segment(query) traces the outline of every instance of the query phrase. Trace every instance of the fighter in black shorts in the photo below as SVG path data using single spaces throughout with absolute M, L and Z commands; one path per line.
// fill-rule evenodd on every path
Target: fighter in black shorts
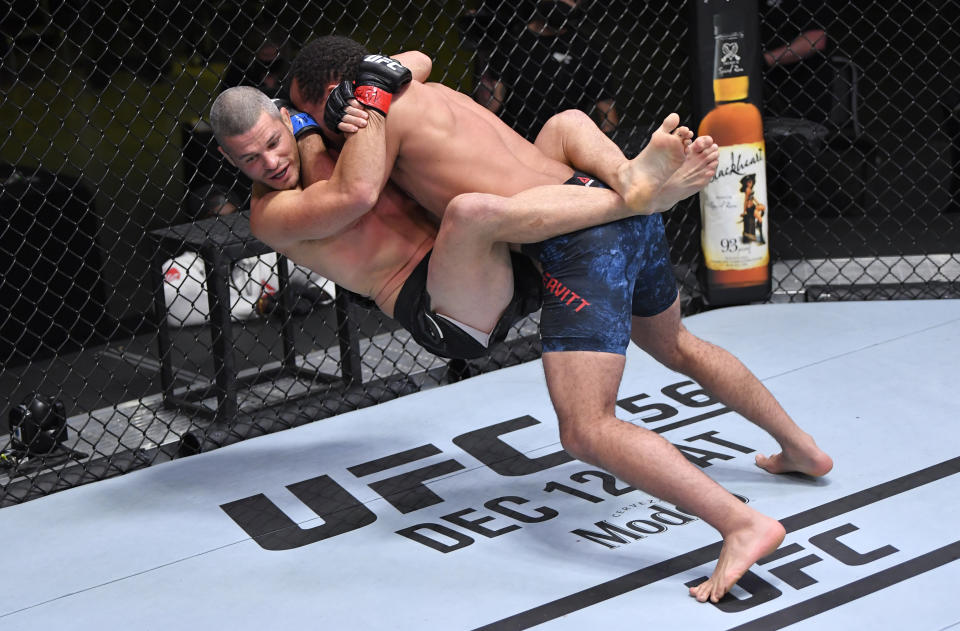
M 448 358 L 471 359 L 482 357 L 489 352 L 489 345 L 505 340 L 510 327 L 521 318 L 539 309 L 542 301 L 541 276 L 530 259 L 519 253 L 511 253 L 514 273 L 514 291 L 513 298 L 505 309 L 493 330 L 488 334 L 433 311 L 431 307 L 431 299 L 426 287 L 428 269 L 431 252 L 428 252 L 406 280 L 394 304 L 394 319 L 412 334 L 414 340 L 433 354 Z

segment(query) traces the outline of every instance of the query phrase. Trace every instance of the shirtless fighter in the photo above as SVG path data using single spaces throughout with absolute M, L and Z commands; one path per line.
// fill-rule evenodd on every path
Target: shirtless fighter
M 606 174 L 633 200 L 633 207 L 626 205 L 622 196 L 601 188 L 543 186 L 517 192 L 509 199 L 497 198 L 497 206 L 479 210 L 466 205 L 451 208 L 436 235 L 418 213 L 415 226 L 407 212 L 401 229 L 398 219 L 383 227 L 378 213 L 365 214 L 380 189 L 363 185 L 363 179 L 350 174 L 353 169 L 370 167 L 384 151 L 381 137 L 379 153 L 368 146 L 370 135 L 347 142 L 337 168 L 312 178 L 311 174 L 329 162 L 302 158 L 291 140 L 279 128 L 280 119 L 266 115 L 270 105 L 256 105 L 250 92 L 232 88 L 219 96 L 211 112 L 211 122 L 224 154 L 255 180 L 250 227 L 256 236 L 294 260 L 356 292 L 373 298 L 380 308 L 403 324 L 423 347 L 441 356 L 471 358 L 485 354 L 490 343 L 502 339 L 516 319 L 540 307 L 541 277 L 526 257 L 510 255 L 505 237 L 521 242 L 536 242 L 548 237 L 650 210 L 655 195 L 661 195 L 664 182 L 682 162 L 692 134 L 686 127 L 678 127 L 675 114 L 654 134 L 650 146 L 631 162 L 587 119 L 568 115 L 555 117 L 542 136 L 578 166 Z M 715 168 L 717 148 L 708 139 L 694 143 L 701 167 L 691 192 L 704 185 Z M 360 230 L 373 232 L 380 225 L 381 247 L 345 248 L 345 230 L 355 238 Z M 406 84 L 407 69 L 397 65 L 394 90 Z M 373 62 L 370 71 L 372 80 L 391 70 Z M 398 57 L 417 68 L 421 61 L 407 52 Z M 296 186 L 300 168 L 307 183 L 318 182 L 302 188 Z
M 414 201 L 389 183 L 370 212 L 365 211 L 370 189 L 350 185 L 360 180 L 344 177 L 366 135 L 380 132 L 381 147 L 383 126 L 376 124 L 347 142 L 336 166 L 319 135 L 309 133 L 313 120 L 277 103 L 251 87 L 235 87 L 222 92 L 211 109 L 211 123 L 224 156 L 253 180 L 251 226 L 255 235 L 294 261 L 375 302 L 387 316 L 397 317 L 395 306 L 401 294 L 456 302 L 446 296 L 445 287 L 459 288 L 462 277 L 456 270 L 476 269 L 472 291 L 486 297 L 489 308 L 500 317 L 496 331 L 487 335 L 426 306 L 419 311 L 408 308 L 406 322 L 416 341 L 441 357 L 477 358 L 487 352 L 487 337 L 493 342 L 521 316 L 540 308 L 541 276 L 525 256 L 512 254 L 490 240 L 507 226 L 493 226 L 479 214 L 451 212 L 438 233 L 435 221 Z M 519 225 L 515 232 L 526 233 L 530 241 L 630 214 L 621 197 L 608 190 L 583 188 L 553 204 L 541 189 L 518 194 L 509 203 L 502 221 L 514 216 Z M 582 140 L 565 142 L 589 150 L 598 139 L 597 156 L 607 150 L 608 139 L 592 124 L 580 128 L 581 120 L 561 118 L 552 122 L 544 136 L 587 133 Z M 495 273 L 489 283 L 484 278 L 485 267 L 511 271 L 505 293 Z M 627 161 L 617 149 L 610 157 L 610 163 Z M 636 170 L 643 162 L 636 159 L 629 167 Z M 664 128 L 654 136 L 671 136 Z M 276 236 L 284 231 L 292 235 L 285 239 Z M 318 206 L 318 196 L 326 202 Z
M 785 412 L 769 391 L 733 355 L 690 334 L 681 323 L 678 298 L 659 214 L 638 216 L 549 240 L 530 249 L 543 265 L 548 290 L 541 318 L 544 369 L 549 391 L 559 419 L 561 443 L 572 456 L 610 471 L 625 482 L 693 512 L 720 532 L 724 543 L 712 577 L 689 591 L 698 601 L 718 601 L 755 561 L 776 549 L 786 534 L 781 524 L 736 499 L 688 461 L 676 448 L 657 434 L 617 419 L 613 412 L 629 339 L 665 365 L 694 379 L 722 402 L 773 435 L 783 451 L 771 457 L 757 456 L 757 464 L 773 473 L 795 471 L 822 476 L 832 468 L 832 460 Z M 595 185 L 599 182 L 585 174 L 576 177 L 569 166 L 543 155 L 471 99 L 440 84 L 412 82 L 387 100 L 357 72 L 367 52 L 357 43 L 338 37 L 326 37 L 307 45 L 293 63 L 291 97 L 295 105 L 321 122 L 332 93 L 350 91 L 363 103 L 388 114 L 385 120 L 385 153 L 375 150 L 357 174 L 378 192 L 390 178 L 432 213 L 447 220 L 451 211 L 463 207 L 480 214 L 500 212 L 505 199 L 536 186 L 561 183 Z M 679 169 L 653 195 L 653 209 L 667 208 L 694 191 L 671 192 L 670 181 L 687 170 L 696 172 L 697 152 L 686 152 Z M 339 107 L 335 107 L 322 125 L 327 138 L 338 138 Z M 673 171 L 672 158 L 667 151 L 661 174 Z M 296 227 L 274 234 L 296 240 Z M 370 122 L 380 125 L 380 116 L 371 114 Z

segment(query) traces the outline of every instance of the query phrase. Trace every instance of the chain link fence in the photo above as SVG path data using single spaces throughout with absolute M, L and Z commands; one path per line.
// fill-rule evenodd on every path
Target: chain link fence
M 432 79 L 468 93 L 528 137 L 555 110 L 573 106 L 588 111 L 629 157 L 636 154 L 668 111 L 692 121 L 688 62 L 690 19 L 687 3 L 582 2 L 573 13 L 536 2 L 306 1 L 164 0 L 10 0 L 0 12 L 0 111 L 6 132 L 0 140 L 0 404 L 15 433 L 0 425 L 0 506 L 367 405 L 538 357 L 536 318 L 524 320 L 486 360 L 447 363 L 419 348 L 397 325 L 310 272 L 289 264 L 250 236 L 245 214 L 251 184 L 220 158 L 205 120 L 214 97 L 225 87 L 247 83 L 275 95 L 298 48 L 322 34 L 350 35 L 374 51 L 424 50 L 435 60 Z M 803 63 L 768 69 L 765 94 L 773 289 L 770 301 L 960 297 L 958 175 L 960 171 L 959 12 L 954 1 L 837 2 L 814 12 L 808 3 L 760 2 L 762 35 L 771 48 L 814 26 L 826 31 L 828 46 Z M 705 308 L 698 284 L 699 208 L 694 197 L 664 215 L 686 314 Z M 550 28 L 567 33 L 564 51 L 533 52 Z

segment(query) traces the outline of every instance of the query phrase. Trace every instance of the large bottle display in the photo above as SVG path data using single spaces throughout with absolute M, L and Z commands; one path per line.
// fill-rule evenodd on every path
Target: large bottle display
M 755 69 L 756 30 L 747 28 L 751 15 L 731 3 L 712 3 L 719 5 L 714 13 L 699 18 L 712 18 L 713 73 L 711 108 L 698 126 L 698 135 L 711 135 L 720 148 L 720 159 L 717 173 L 700 195 L 702 265 L 700 278 L 706 301 L 711 305 L 740 304 L 765 299 L 770 293 L 769 221 L 762 114 L 751 98 L 751 70 Z

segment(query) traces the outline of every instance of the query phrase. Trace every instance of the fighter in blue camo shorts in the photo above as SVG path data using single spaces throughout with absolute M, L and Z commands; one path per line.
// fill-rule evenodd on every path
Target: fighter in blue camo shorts
M 576 351 L 597 351 L 624 355 L 631 338 L 631 316 L 650 317 L 663 312 L 673 304 L 679 294 L 669 257 L 669 250 L 660 213 L 638 216 L 563 235 L 538 243 L 524 246 L 522 251 L 541 262 L 544 279 L 544 298 L 540 326 L 543 352 Z M 578 172 L 565 184 L 607 187 L 602 182 Z

